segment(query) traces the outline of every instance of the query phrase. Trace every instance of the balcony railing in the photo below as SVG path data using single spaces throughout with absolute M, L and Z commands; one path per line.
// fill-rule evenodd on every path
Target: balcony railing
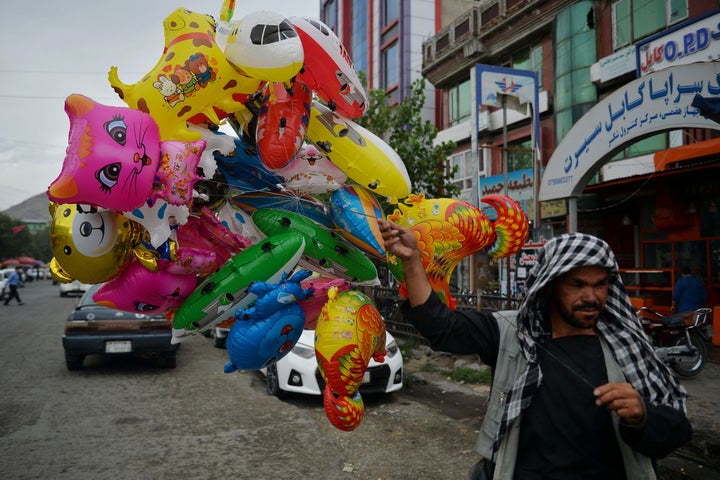
M 482 46 L 478 39 L 480 31 L 480 23 L 481 7 L 474 7 L 467 11 L 424 43 L 423 47 L 424 55 L 424 67 L 426 68 L 441 61 L 462 48 L 465 57 L 482 52 Z

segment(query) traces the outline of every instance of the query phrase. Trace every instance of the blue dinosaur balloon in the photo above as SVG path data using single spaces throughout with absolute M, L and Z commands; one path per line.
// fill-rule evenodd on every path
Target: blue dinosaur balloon
M 291 350 L 298 340 L 304 328 L 305 316 L 304 309 L 296 302 L 311 297 L 313 290 L 301 288 L 301 282 L 313 273 L 309 270 L 300 270 L 290 277 L 285 273 L 279 283 L 253 282 L 248 288 L 248 292 L 255 294 L 258 298 L 253 306 L 235 312 L 235 322 L 228 335 L 226 342 L 226 347 L 230 361 L 224 368 L 225 373 L 230 373 L 239 369 L 254 370 L 262 368 L 282 358 Z

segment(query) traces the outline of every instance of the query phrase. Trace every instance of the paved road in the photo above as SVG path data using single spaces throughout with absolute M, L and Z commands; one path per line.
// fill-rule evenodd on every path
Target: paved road
M 0 386 L 0 479 L 82 480 L 87 479 L 263 479 L 296 478 L 324 480 L 345 479 L 444 479 L 463 478 L 477 457 L 472 450 L 478 419 L 453 419 L 405 395 L 366 399 L 365 419 L 353 433 L 335 430 L 325 416 L 319 397 L 297 397 L 284 402 L 267 395 L 260 375 L 254 372 L 222 373 L 228 354 L 211 346 L 211 340 L 198 336 L 181 345 L 175 370 L 162 368 L 162 362 L 116 358 L 88 357 L 84 370 L 70 373 L 65 367 L 61 339 L 64 319 L 75 303 L 75 298 L 60 298 L 58 288 L 48 281 L 31 283 L 21 291 L 25 306 L 0 306 Z
M 89 357 L 82 372 L 70 372 L 65 369 L 61 339 L 64 319 L 77 300 L 59 297 L 58 287 L 41 280 L 20 290 L 26 306 L 0 306 L 0 387 L 0 480 L 43 479 L 75 480 L 94 479 L 274 479 L 278 478 L 390 480 L 425 478 L 436 480 L 462 479 L 477 457 L 472 451 L 483 412 L 484 394 L 428 374 L 429 384 L 419 385 L 388 397 L 366 398 L 366 418 L 354 432 L 340 432 L 328 423 L 318 397 L 295 397 L 283 402 L 266 395 L 261 377 L 255 372 L 222 373 L 227 352 L 212 347 L 210 339 L 195 336 L 181 346 L 176 370 L 163 369 L 161 361 Z M 690 417 L 706 438 L 682 455 L 663 460 L 664 479 L 684 478 L 698 480 L 720 478 L 720 472 L 692 460 L 695 454 L 702 463 L 707 456 L 696 448 L 718 446 L 720 383 L 720 366 L 712 364 L 697 378 L 683 381 L 690 393 Z

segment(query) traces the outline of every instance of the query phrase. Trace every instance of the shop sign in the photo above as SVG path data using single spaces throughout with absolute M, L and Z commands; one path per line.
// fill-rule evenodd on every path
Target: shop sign
M 597 62 L 591 66 L 590 74 L 593 82 L 601 84 L 631 72 L 635 69 L 635 63 L 636 51 L 635 46 L 628 46 L 608 56 L 602 58 Z
M 683 23 L 667 31 L 636 44 L 636 72 L 638 77 L 669 67 L 697 62 L 706 62 L 720 59 L 720 11 L 715 12 Z
M 720 102 L 720 62 L 702 62 L 667 68 L 637 79 L 619 88 L 599 102 L 574 124 L 555 149 L 544 171 L 539 187 L 539 201 L 546 201 L 579 196 L 596 171 L 624 146 L 654 133 L 685 128 L 691 128 L 720 130 L 720 124 L 700 113 L 702 105 Z

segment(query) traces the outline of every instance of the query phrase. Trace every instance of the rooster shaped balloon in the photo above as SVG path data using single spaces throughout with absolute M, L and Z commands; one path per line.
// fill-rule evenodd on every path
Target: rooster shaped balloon
M 338 293 L 338 287 L 333 287 L 328 290 L 328 301 L 323 308 L 317 322 L 315 333 L 315 345 L 316 357 L 321 374 L 326 383 L 324 393 L 324 406 L 327 417 L 336 428 L 346 431 L 351 431 L 358 427 L 364 416 L 364 403 L 358 390 L 371 358 L 378 362 L 384 361 L 386 339 L 385 326 L 380 314 L 370 298 L 357 290 L 346 290 Z
M 426 199 L 423 194 L 410 196 L 387 218 L 395 223 L 411 228 L 417 237 L 423 264 L 433 289 L 449 307 L 454 308 L 455 303 L 449 292 L 449 283 L 453 270 L 462 259 L 484 249 L 493 257 L 500 258 L 509 256 L 517 252 L 527 239 L 529 227 L 528 219 L 521 207 L 510 198 L 502 195 L 490 195 L 481 200 L 494 207 L 498 214 L 494 221 L 490 221 L 480 209 L 464 201 L 446 198 Z M 406 297 L 402 267 L 398 258 L 388 254 L 387 260 L 390 270 L 400 283 L 400 294 Z

